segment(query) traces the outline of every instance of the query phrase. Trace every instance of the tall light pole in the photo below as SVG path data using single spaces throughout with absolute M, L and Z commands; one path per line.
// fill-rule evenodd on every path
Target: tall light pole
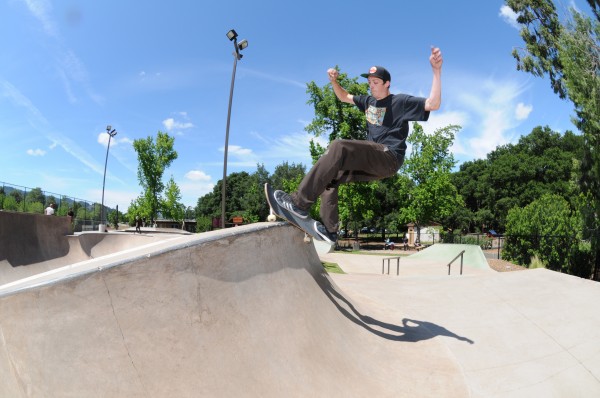
M 226 128 L 226 132 L 224 152 L 224 162 L 222 184 L 222 203 L 221 228 L 225 228 L 226 214 L 226 181 L 227 167 L 228 149 L 229 133 L 231 110 L 237 62 L 244 56 L 239 52 L 248 46 L 248 41 L 244 39 L 238 43 L 237 40 L 238 35 L 235 30 L 232 29 L 227 32 L 227 37 L 233 42 L 234 48 L 233 54 L 234 58 L 233 70 L 231 82 L 228 111 Z
M 116 129 L 112 129 L 112 125 L 107 125 L 106 131 L 109 136 L 109 140 L 108 142 L 106 155 L 104 172 L 102 192 L 102 197 L 101 208 L 100 219 L 99 232 L 105 232 L 106 228 L 104 209 L 104 195 L 105 183 L 107 164 L 109 150 L 110 146 L 111 138 L 117 135 Z

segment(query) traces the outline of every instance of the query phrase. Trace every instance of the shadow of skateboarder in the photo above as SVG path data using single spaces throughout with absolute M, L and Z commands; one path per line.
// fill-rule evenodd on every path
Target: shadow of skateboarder
M 397 325 L 380 321 L 369 316 L 361 314 L 352 303 L 339 292 L 336 289 L 326 277 L 322 281 L 318 281 L 326 295 L 344 316 L 354 323 L 362 327 L 372 333 L 386 339 L 395 341 L 416 342 L 431 339 L 437 336 L 444 336 L 449 337 L 472 344 L 474 344 L 473 340 L 456 334 L 441 326 L 430 322 L 404 318 L 401 325 Z

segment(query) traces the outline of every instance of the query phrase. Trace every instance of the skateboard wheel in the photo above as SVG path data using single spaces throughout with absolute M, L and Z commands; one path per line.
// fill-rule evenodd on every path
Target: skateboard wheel
M 305 234 L 304 239 L 303 238 L 304 243 L 310 243 L 311 241 L 311 237 L 309 235 Z
M 276 216 L 272 214 L 268 215 L 267 219 L 269 222 L 273 222 L 276 221 Z

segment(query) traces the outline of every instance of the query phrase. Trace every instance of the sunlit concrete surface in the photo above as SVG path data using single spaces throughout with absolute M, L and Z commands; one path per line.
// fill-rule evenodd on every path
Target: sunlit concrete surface
M 381 256 L 373 256 L 376 272 L 355 272 L 344 261 L 356 255 L 333 254 L 347 274 L 327 275 L 313 245 L 304 243 L 302 232 L 282 223 L 261 223 L 203 234 L 184 236 L 60 267 L 0 286 L 0 396 L 21 397 L 69 396 L 104 397 L 228 397 L 232 396 L 289 397 L 463 397 L 600 396 L 600 313 L 594 308 L 600 297 L 600 289 L 596 283 L 543 270 L 501 273 L 465 264 L 464 274 L 447 275 L 447 258 L 431 259 L 422 252 L 421 276 L 417 264 L 402 258 L 400 273 L 381 274 Z

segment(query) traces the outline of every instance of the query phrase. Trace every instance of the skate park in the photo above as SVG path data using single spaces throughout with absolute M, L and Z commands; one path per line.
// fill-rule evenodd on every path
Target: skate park
M 176 396 L 337 397 L 381 396 L 388 397 L 592 397 L 600 395 L 600 317 L 595 304 L 600 298 L 600 287 L 594 282 L 542 269 L 499 273 L 488 268 L 479 247 L 463 245 L 437 245 L 391 262 L 389 274 L 386 256 L 339 253 L 319 254 L 299 230 L 284 223 L 259 223 L 200 234 L 112 233 L 75 239 L 63 224 L 46 225 L 44 216 L 32 222 L 5 221 L 0 214 L 2 242 L 13 242 L 0 252 L 0 396 L 15 397 L 73 396 L 156 397 Z M 337 263 L 345 274 L 325 273 L 322 261 Z M 449 276 L 448 263 L 464 249 L 462 276 L 459 261 L 452 263 Z

